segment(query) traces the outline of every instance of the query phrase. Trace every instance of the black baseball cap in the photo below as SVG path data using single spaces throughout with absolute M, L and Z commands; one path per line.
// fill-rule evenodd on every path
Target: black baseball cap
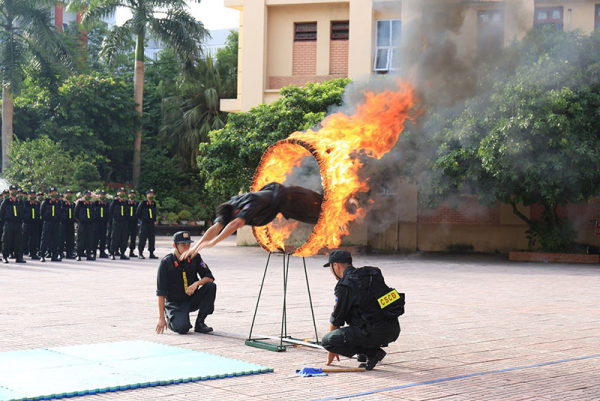
M 136 191 L 133 189 L 132 188 L 129 192 L 129 194 L 136 194 Z
M 105 191 L 103 190 L 101 190 L 97 193 L 100 195 L 105 195 Z
M 153 189 L 148 189 L 146 192 L 146 194 L 155 193 Z
M 19 188 L 15 185 L 10 185 L 9 190 L 10 191 L 14 191 L 12 190 L 17 191 L 18 189 Z
M 36 192 L 35 190 L 29 190 L 28 194 L 30 194 L 28 195 L 34 194 L 35 196 Z
M 124 187 L 120 187 L 119 189 L 118 187 L 117 193 L 121 192 L 125 192 L 125 188 Z
M 73 191 L 71 189 L 67 189 L 65 192 L 65 194 L 71 193 L 72 195 Z
M 190 233 L 186 231 L 179 231 L 173 235 L 173 242 L 176 243 L 193 243 L 192 239 L 191 241 Z
M 48 193 L 55 191 L 56 191 L 58 190 L 54 187 L 50 187 L 48 191 Z
M 83 193 L 83 195 L 91 195 L 91 192 L 88 190 L 84 190 Z
M 324 265 L 324 267 L 328 267 L 333 263 L 347 263 L 351 264 L 352 262 L 352 257 L 350 253 L 350 252 L 343 250 L 334 250 L 336 251 L 331 251 L 329 254 L 329 261 L 328 263 Z
M 41 191 L 37 193 L 37 196 L 42 196 L 45 194 Z

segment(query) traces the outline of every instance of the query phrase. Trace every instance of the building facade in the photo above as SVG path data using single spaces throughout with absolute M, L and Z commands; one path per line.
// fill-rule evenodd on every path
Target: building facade
M 240 11 L 238 93 L 236 99 L 221 100 L 221 110 L 233 112 L 246 111 L 261 103 L 268 103 L 278 98 L 280 88 L 290 84 L 300 85 L 341 77 L 356 79 L 413 68 L 414 53 L 426 49 L 427 41 L 449 32 L 460 58 L 467 61 L 475 59 L 524 36 L 530 28 L 550 25 L 557 29 L 591 31 L 600 28 L 600 0 L 404 0 L 323 0 L 225 0 L 226 6 Z M 378 208 L 394 215 L 380 223 L 369 222 L 366 227 L 352 229 L 348 243 L 367 244 L 379 249 L 432 250 L 437 251 L 459 249 L 490 252 L 527 248 L 526 225 L 513 212 L 511 206 L 499 203 L 496 208 L 484 208 L 478 204 L 476 197 L 464 197 L 457 209 L 444 204 L 433 210 L 421 209 L 418 204 L 416 187 L 400 180 L 396 194 L 380 196 L 376 201 Z M 575 223 L 581 242 L 600 246 L 600 238 L 595 231 L 595 221 L 600 219 L 600 200 L 596 198 L 593 203 L 563 207 L 561 213 Z M 541 214 L 541 207 L 518 207 L 525 216 L 535 218 Z M 237 242 L 252 243 L 251 233 L 242 230 Z

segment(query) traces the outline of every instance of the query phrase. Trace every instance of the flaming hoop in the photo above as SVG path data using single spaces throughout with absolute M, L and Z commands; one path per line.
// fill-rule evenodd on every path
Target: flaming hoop
M 299 167 L 305 158 L 312 157 L 318 162 L 324 193 L 324 197 L 318 221 L 306 242 L 294 251 L 294 256 L 312 256 L 325 247 L 332 248 L 340 246 L 342 237 L 348 234 L 349 223 L 366 214 L 360 206 L 356 212 L 349 211 L 347 207 L 349 201 L 356 193 L 369 191 L 368 182 L 359 180 L 357 173 L 362 166 L 361 160 L 353 155 L 358 151 L 364 151 L 366 155 L 379 159 L 393 147 L 404 128 L 404 124 L 414 103 L 414 90 L 410 84 L 398 81 L 398 90 L 389 90 L 378 93 L 369 92 L 365 93 L 365 102 L 357 107 L 356 112 L 352 115 L 347 115 L 340 112 L 329 115 L 322 123 L 322 127 L 317 131 L 296 132 L 286 139 L 278 142 L 266 150 L 256 171 L 251 190 L 256 191 L 271 182 L 283 183 L 294 167 Z M 284 242 L 297 225 L 289 225 L 278 229 L 275 224 L 271 223 L 261 227 L 253 227 L 254 234 L 259 244 L 266 250 L 270 252 L 284 249 Z

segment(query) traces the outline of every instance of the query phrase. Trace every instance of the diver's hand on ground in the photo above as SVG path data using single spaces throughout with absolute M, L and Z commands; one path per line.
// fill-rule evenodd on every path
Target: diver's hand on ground
M 167 325 L 166 321 L 164 317 L 160 317 L 162 318 L 159 318 L 159 321 L 156 327 L 156 333 L 158 334 L 162 334 L 167 326 Z
M 331 352 L 328 352 L 328 360 L 326 364 L 327 366 L 330 365 L 333 360 L 337 358 L 338 363 L 340 360 L 339 355 Z

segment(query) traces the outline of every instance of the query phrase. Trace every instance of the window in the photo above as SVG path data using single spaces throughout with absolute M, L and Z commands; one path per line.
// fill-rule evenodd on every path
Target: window
M 536 28 L 540 28 L 544 26 L 549 25 L 553 26 L 557 29 L 563 29 L 564 25 L 563 21 L 564 9 L 561 5 L 561 7 L 543 7 L 535 8 L 534 21 L 534 25 Z
M 478 50 L 480 55 L 484 55 L 496 51 L 502 47 L 504 42 L 504 13 L 500 10 L 485 10 L 481 11 L 478 11 Z
M 595 7 L 595 28 L 596 30 L 600 30 L 600 4 L 597 4 Z
M 348 40 L 349 36 L 349 21 L 345 21 L 343 22 L 332 22 L 331 25 L 331 40 Z
M 317 25 L 316 21 L 311 23 L 295 23 L 295 32 L 294 41 L 316 41 L 317 35 Z
M 400 65 L 400 53 L 401 31 L 401 20 L 378 20 L 376 23 L 376 45 L 374 65 L 374 71 L 385 71 L 398 70 Z

